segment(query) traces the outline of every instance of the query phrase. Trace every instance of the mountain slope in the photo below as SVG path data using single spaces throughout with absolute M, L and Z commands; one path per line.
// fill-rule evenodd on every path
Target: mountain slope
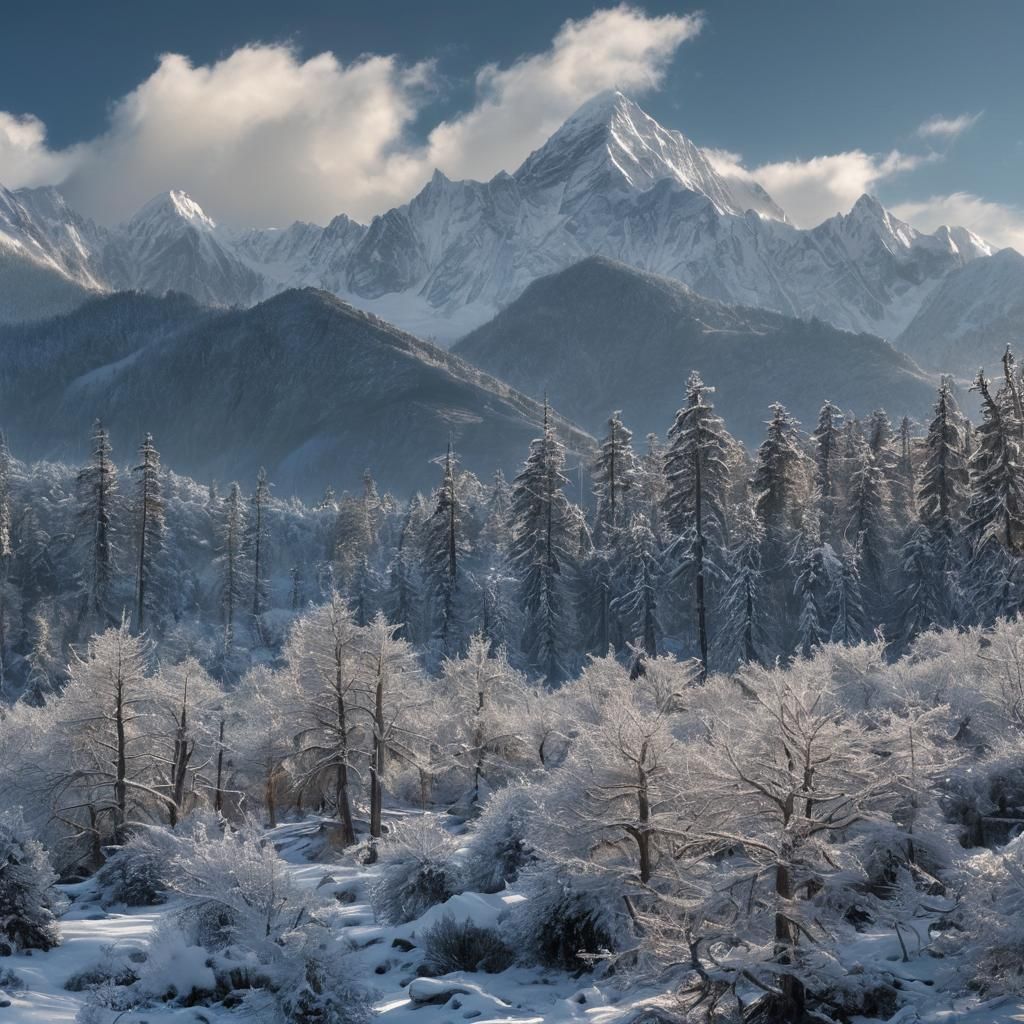
M 1008 342 L 1020 355 L 1024 336 L 1024 256 L 1012 249 L 1004 249 L 986 258 L 976 260 L 950 273 L 931 294 L 895 344 L 925 367 L 968 376 L 975 374 L 981 365 L 994 375 L 998 370 L 998 364 Z
M 455 352 L 527 393 L 538 394 L 545 389 L 558 409 L 596 434 L 613 409 L 622 409 L 627 423 L 640 436 L 653 431 L 663 436 L 682 401 L 685 379 L 694 368 L 717 390 L 715 402 L 731 430 L 751 446 L 760 442 L 770 401 L 782 401 L 805 424 L 813 424 L 823 398 L 860 414 L 883 406 L 893 415 L 925 415 L 933 396 L 933 384 L 917 366 L 879 338 L 843 332 L 821 322 L 807 322 L 760 310 L 729 307 L 702 297 L 675 281 L 642 272 L 602 258 L 592 258 L 535 283 L 497 317 L 453 346 Z
M 354 309 L 322 291 L 289 291 L 246 311 L 205 311 L 183 296 L 120 295 L 94 302 L 55 322 L 0 328 L 0 403 L 12 446 L 32 457 L 83 458 L 91 421 L 99 415 L 111 430 L 119 460 L 127 460 L 145 432 L 152 430 L 169 466 L 201 479 L 251 479 L 264 464 L 281 494 L 320 495 L 325 486 L 354 487 L 368 466 L 383 485 L 403 495 L 435 485 L 438 471 L 429 461 L 444 450 L 451 433 L 464 465 L 485 475 L 500 467 L 510 474 L 520 466 L 544 413 L 540 406 L 453 356 Z M 588 450 L 592 439 L 561 421 L 557 422 L 572 451 Z

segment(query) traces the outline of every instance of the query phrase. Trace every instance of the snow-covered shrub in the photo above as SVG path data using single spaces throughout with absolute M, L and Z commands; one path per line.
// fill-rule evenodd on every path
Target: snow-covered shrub
M 966 863 L 967 878 L 963 903 L 962 924 L 966 932 L 965 948 L 974 963 L 976 984 L 984 990 L 1024 994 L 1024 835 L 1013 840 L 1000 850 L 978 853 Z
M 513 954 L 495 930 L 479 926 L 469 921 L 458 921 L 450 915 L 446 915 L 423 934 L 421 942 L 424 950 L 426 964 L 436 976 L 459 971 L 498 973 L 510 966 L 514 958 Z
M 97 880 L 102 890 L 104 905 L 121 904 L 129 906 L 153 906 L 166 902 L 172 862 L 180 855 L 187 855 L 199 825 L 211 832 L 216 832 L 219 826 L 215 817 L 208 815 L 197 815 L 185 820 L 174 831 L 165 827 L 141 825 L 134 827 L 131 835 L 123 846 L 115 849 L 97 875 Z
M 504 938 L 524 962 L 577 971 L 586 963 L 579 954 L 593 955 L 620 950 L 630 943 L 630 923 L 620 880 L 605 874 L 574 874 L 557 865 L 541 862 L 523 871 L 518 882 L 518 891 L 527 898 L 514 906 L 505 924 Z
M 45 848 L 30 834 L 19 812 L 6 812 L 0 816 L 0 955 L 10 955 L 20 950 L 31 949 L 49 950 L 60 943 L 60 932 L 57 917 L 63 902 L 54 887 L 57 880 Z
M 398 824 L 380 848 L 380 861 L 383 866 L 379 880 L 370 888 L 370 899 L 377 917 L 387 924 L 398 924 L 416 919 L 432 906 L 442 903 L 459 890 L 457 870 L 452 859 L 456 848 L 456 841 L 432 817 L 418 816 Z
M 961 844 L 966 847 L 998 847 L 1014 837 L 1021 829 L 1021 821 L 1024 817 L 1024 761 L 1021 757 L 1019 739 L 997 741 L 986 756 L 978 760 L 973 758 L 948 772 L 941 781 L 941 805 L 948 819 L 959 826 Z
M 178 851 L 171 859 L 167 876 L 170 889 L 189 902 L 155 933 L 147 962 L 139 969 L 139 978 L 115 993 L 98 990 L 92 1002 L 124 1008 L 170 1001 L 211 1005 L 222 1002 L 237 1008 L 243 1020 L 273 1024 L 361 1024 L 368 1018 L 367 997 L 351 980 L 345 958 L 346 948 L 324 923 L 334 907 L 325 897 L 298 887 L 285 863 L 255 827 L 211 835 L 201 820 L 190 839 L 183 837 Z
M 496 792 L 489 797 L 479 817 L 474 823 L 463 857 L 461 871 L 462 886 L 465 890 L 486 893 L 498 892 L 508 883 L 515 881 L 521 869 L 535 859 L 528 840 L 530 807 L 532 798 L 529 789 L 519 786 L 511 786 Z

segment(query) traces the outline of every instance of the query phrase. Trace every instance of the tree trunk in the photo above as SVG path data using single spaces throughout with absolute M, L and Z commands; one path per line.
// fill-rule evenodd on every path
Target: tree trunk
M 384 718 L 384 690 L 383 667 L 379 662 L 375 694 L 374 729 L 370 768 L 370 836 L 375 839 L 382 837 L 382 778 L 385 765 L 384 734 L 385 727 Z
M 218 740 L 218 747 L 214 804 L 214 809 L 218 814 L 222 813 L 223 807 L 223 765 L 224 749 L 223 745 L 224 737 L 225 725 L 223 717 L 219 723 Z

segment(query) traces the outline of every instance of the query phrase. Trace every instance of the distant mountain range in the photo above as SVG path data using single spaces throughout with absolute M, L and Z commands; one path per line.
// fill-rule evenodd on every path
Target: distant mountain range
M 380 484 L 404 496 L 436 486 L 439 471 L 430 461 L 443 453 L 451 436 L 463 465 L 487 479 L 498 467 L 510 475 L 518 470 L 545 415 L 542 406 L 443 350 L 416 339 L 320 290 L 290 290 L 246 310 L 210 310 L 179 294 L 158 298 L 131 292 L 93 299 L 70 314 L 39 323 L 0 326 L 0 406 L 11 447 L 22 458 L 84 459 L 93 420 L 100 416 L 110 430 L 119 463 L 130 462 L 145 432 L 152 431 L 169 467 L 204 480 L 254 479 L 258 466 L 265 465 L 280 494 L 317 498 L 328 485 L 340 490 L 358 487 L 364 470 L 370 467 Z M 592 451 L 593 439 L 552 414 L 574 464 Z
M 1023 326 L 1015 291 L 1005 294 L 1006 265 L 985 242 L 964 228 L 941 228 L 931 235 L 915 231 L 865 195 L 850 210 L 808 230 L 796 229 L 763 188 L 716 171 L 702 150 L 678 132 L 665 129 L 624 96 L 610 92 L 587 103 L 513 173 L 500 173 L 488 182 L 451 181 L 438 172 L 413 200 L 362 225 L 341 214 L 325 227 L 297 222 L 287 229 L 235 231 L 218 225 L 186 194 L 174 191 L 156 198 L 119 229 L 103 229 L 72 211 L 54 188 L 0 191 L 0 319 L 17 320 L 68 310 L 92 292 L 132 288 L 159 294 L 173 288 L 213 306 L 249 306 L 289 287 L 314 285 L 424 337 L 446 344 L 486 322 L 521 295 L 530 283 L 596 254 L 676 280 L 719 302 L 768 309 L 801 319 L 816 318 L 843 329 L 885 336 L 933 369 L 943 358 Z M 961 313 L 955 282 L 967 279 L 970 294 L 977 278 L 991 302 L 975 303 L 969 318 Z M 977 360 L 954 357 L 957 369 Z
M 696 369 L 716 390 L 712 400 L 731 431 L 752 448 L 762 440 L 770 402 L 781 401 L 811 430 L 824 398 L 859 415 L 884 407 L 891 415 L 924 418 L 934 401 L 934 381 L 905 356 L 877 337 L 845 332 L 819 321 L 808 322 L 763 310 L 728 306 L 700 296 L 679 282 L 640 271 L 598 256 L 529 285 L 520 297 L 494 319 L 456 344 L 453 351 L 528 394 L 546 391 L 556 408 L 591 432 L 602 433 L 610 412 L 619 408 L 640 442 L 648 431 L 663 437 L 684 399 L 683 388 L 690 369 Z

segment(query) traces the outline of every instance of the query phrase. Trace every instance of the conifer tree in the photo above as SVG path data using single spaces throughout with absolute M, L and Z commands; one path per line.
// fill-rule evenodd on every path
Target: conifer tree
M 832 577 L 832 585 L 828 597 L 829 617 L 831 621 L 830 638 L 832 642 L 848 645 L 856 644 L 866 639 L 870 634 L 863 601 L 859 569 L 860 558 L 856 547 L 845 543 L 837 567 Z
M 752 502 L 748 499 L 740 504 L 736 511 L 735 539 L 728 553 L 729 576 L 719 609 L 720 625 L 716 638 L 716 660 L 728 672 L 745 663 L 765 663 L 768 657 L 769 641 L 765 624 L 765 590 L 761 559 L 763 539 L 763 527 L 754 510 Z
M 686 403 L 678 412 L 669 433 L 665 461 L 665 495 L 663 505 L 663 527 L 671 538 L 667 554 L 675 566 L 672 579 L 692 585 L 698 653 L 703 676 L 707 674 L 709 646 L 708 606 L 711 599 L 709 582 L 723 578 L 722 564 L 727 543 L 727 505 L 729 485 L 728 462 L 732 442 L 721 419 L 706 398 L 714 390 L 706 386 L 698 373 L 692 371 L 687 384 Z
M 784 561 L 794 529 L 797 506 L 798 472 L 803 457 L 799 444 L 797 423 L 780 403 L 771 405 L 772 416 L 768 423 L 766 437 L 759 448 L 753 483 L 756 513 L 761 522 L 765 537 L 765 554 L 769 564 Z
M 1021 443 L 1015 420 L 992 394 L 987 380 L 980 370 L 972 389 L 980 395 L 983 419 L 975 431 L 975 447 L 969 463 L 970 496 L 965 515 L 965 529 L 970 548 L 970 559 L 965 569 L 963 587 L 967 602 L 977 621 L 987 625 L 998 616 L 1015 614 L 1020 604 L 1018 558 L 1024 545 L 1024 484 Z
M 455 462 L 450 441 L 444 463 L 442 482 L 436 493 L 434 512 L 427 524 L 424 551 L 424 567 L 433 592 L 433 635 L 442 658 L 455 657 L 460 651 L 464 633 L 460 606 L 460 559 L 467 551 L 463 513 L 456 485 Z
M 246 558 L 251 571 L 251 581 L 252 593 L 251 612 L 254 624 L 258 624 L 259 617 L 266 608 L 267 599 L 269 552 L 269 517 L 270 487 L 265 469 L 261 466 L 258 471 L 255 489 L 249 500 L 249 512 L 245 524 L 245 546 Z
M 812 435 L 813 456 L 815 469 L 814 483 L 819 495 L 822 535 L 828 541 L 834 540 L 836 533 L 836 518 L 840 497 L 842 446 L 842 434 L 840 424 L 842 415 L 838 407 L 830 401 L 826 401 L 821 408 L 816 428 Z
M 0 433 L 0 697 L 3 697 L 6 687 L 9 650 L 13 642 L 13 619 L 19 602 L 12 580 L 12 566 L 14 559 L 14 529 L 10 480 L 11 460 L 5 436 Z
M 645 517 L 635 512 L 628 528 L 621 532 L 619 567 L 617 574 L 622 581 L 620 593 L 613 600 L 611 610 L 621 622 L 621 631 L 627 639 L 634 642 L 652 657 L 657 655 L 661 628 L 658 617 L 658 602 L 657 597 L 661 576 L 657 541 Z
M 117 471 L 112 459 L 112 450 L 107 431 L 98 419 L 92 433 L 92 451 L 89 463 L 77 475 L 79 508 L 78 513 L 80 536 L 84 550 L 82 573 L 82 589 L 85 602 L 84 612 L 99 625 L 106 625 L 113 621 L 112 603 L 115 574 L 115 550 L 116 530 L 114 504 L 117 488 Z
M 924 458 L 916 505 L 918 520 L 901 552 L 902 569 L 905 582 L 898 599 L 900 614 L 897 642 L 905 646 L 923 630 L 951 625 L 958 616 L 957 581 L 963 566 L 965 552 L 959 525 L 967 502 L 969 479 L 962 423 L 948 378 L 943 378 L 938 389 L 935 411 L 924 442 Z
M 224 628 L 223 639 L 224 652 L 228 652 L 233 647 L 235 619 L 245 600 L 248 577 L 244 555 L 245 513 L 241 489 L 237 483 L 232 483 L 228 494 L 222 503 L 218 528 L 219 555 L 217 560 L 220 580 L 220 597 Z
M 389 622 L 397 627 L 396 637 L 415 643 L 419 641 L 423 588 L 415 546 L 412 502 L 403 518 L 393 556 L 387 569 L 387 581 L 383 598 L 383 610 Z
M 828 621 L 827 604 L 835 572 L 837 568 L 831 547 L 822 542 L 820 516 L 814 504 L 810 504 L 804 511 L 804 518 L 794 560 L 797 571 L 795 589 L 798 605 L 798 613 L 795 648 L 797 653 L 806 658 L 811 656 L 815 648 L 830 640 L 831 625 Z
M 137 533 L 136 628 L 141 634 L 147 627 L 147 612 L 157 612 L 160 599 L 159 590 L 166 551 L 166 534 L 165 505 L 162 494 L 160 456 L 153 442 L 152 435 L 147 433 L 139 450 L 140 461 L 133 471 L 136 477 L 136 529 Z
M 629 522 L 627 504 L 635 485 L 636 465 L 632 445 L 632 432 L 622 423 L 621 412 L 615 411 L 608 421 L 608 433 L 600 443 L 598 454 L 592 466 L 592 476 L 596 507 L 594 533 L 595 544 L 599 547 L 611 544 L 617 531 Z
M 893 543 L 893 528 L 889 488 L 884 471 L 876 456 L 868 447 L 861 451 L 852 477 L 849 504 L 849 520 L 846 533 L 857 553 L 857 570 L 862 589 L 869 598 L 879 620 L 884 616 L 882 610 L 887 600 Z
M 510 562 L 520 581 L 520 601 L 524 616 L 522 650 L 528 664 L 544 675 L 552 683 L 562 680 L 570 672 L 575 634 L 568 591 L 574 553 L 578 548 L 577 522 L 564 491 L 567 480 L 564 472 L 565 450 L 555 431 L 545 405 L 542 436 L 531 442 L 529 454 L 523 469 L 514 481 L 512 497 L 512 534 Z

